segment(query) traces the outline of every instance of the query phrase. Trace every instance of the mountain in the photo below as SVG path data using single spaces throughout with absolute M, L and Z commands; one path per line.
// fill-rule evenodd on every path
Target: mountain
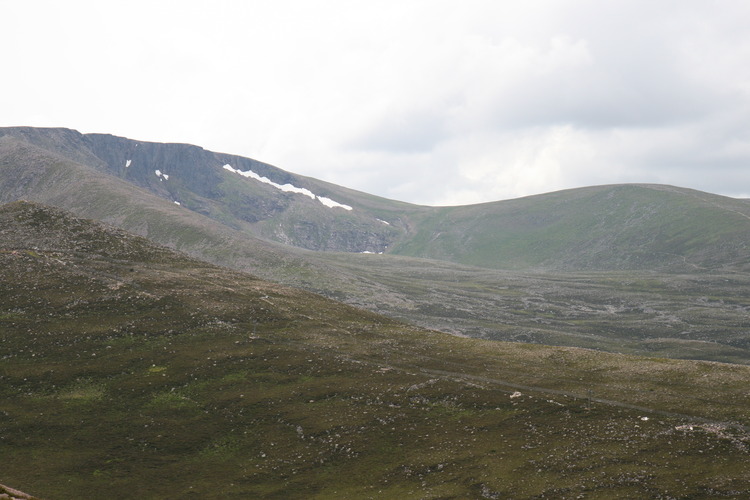
M 463 207 L 422 207 L 379 198 L 293 174 L 253 160 L 211 152 L 189 145 L 148 143 L 99 134 L 83 134 L 67 129 L 0 128 L 0 202 L 26 199 L 63 208 L 83 217 L 104 221 L 200 259 L 327 296 L 345 303 L 422 326 L 463 336 L 598 349 L 612 352 L 750 364 L 750 337 L 747 333 L 748 288 L 748 202 L 676 187 L 648 185 L 599 186 Z M 241 175 L 236 172 L 252 172 L 265 181 Z M 352 209 L 319 200 L 318 196 Z
M 189 210 L 209 217 L 233 229 L 266 239 L 309 249 L 360 252 L 382 252 L 406 230 L 409 213 L 420 211 L 416 207 L 375 197 L 309 178 L 295 175 L 261 162 L 233 155 L 213 153 L 196 146 L 180 144 L 161 144 L 137 141 L 101 134 L 83 134 L 66 129 L 0 128 L 0 150 L 6 161 L 2 164 L 13 185 L 3 185 L 4 202 L 20 196 L 34 197 L 53 187 L 48 184 L 35 185 L 21 179 L 30 177 L 28 162 L 18 161 L 26 155 L 35 157 L 35 169 L 64 168 L 55 178 L 55 182 L 80 184 L 82 172 L 72 172 L 71 162 L 84 171 L 106 174 L 107 178 L 130 184 Z M 103 192 L 87 198 L 87 203 L 106 211 L 107 193 Z M 46 153 L 53 156 L 40 161 Z M 32 176 L 39 176 L 39 169 Z
M 0 446 L 3 482 L 43 498 L 578 498 L 665 498 L 746 497 L 750 494 L 749 367 L 707 362 L 644 358 L 577 349 L 461 338 L 415 327 L 316 295 L 201 261 L 97 221 L 82 219 L 54 207 L 17 201 L 0 207 Z
M 439 209 L 420 223 L 414 235 L 392 249 L 392 253 L 437 259 L 491 268 L 529 270 L 645 270 L 688 271 L 725 269 L 746 271 L 750 262 L 746 247 L 750 237 L 750 204 L 746 201 L 671 186 L 630 184 L 580 188 L 501 202 Z
M 0 187 L 3 203 L 23 198 L 56 204 L 148 234 L 152 222 L 141 220 L 142 228 L 121 219 L 106 188 L 79 201 L 64 185 L 85 186 L 95 171 L 100 183 L 126 183 L 244 234 L 310 250 L 381 253 L 442 260 L 455 263 L 497 269 L 558 271 L 657 270 L 672 272 L 725 269 L 747 270 L 750 262 L 745 246 L 750 238 L 750 202 L 687 189 L 657 185 L 617 185 L 582 188 L 498 202 L 456 207 L 422 207 L 380 198 L 288 172 L 252 159 L 207 151 L 194 145 L 159 144 L 100 134 L 83 134 L 67 129 L 0 128 L 0 160 L 4 174 Z M 33 166 L 23 158 L 34 157 Z M 66 191 L 52 197 L 50 191 Z M 48 176 L 50 181 L 32 180 Z

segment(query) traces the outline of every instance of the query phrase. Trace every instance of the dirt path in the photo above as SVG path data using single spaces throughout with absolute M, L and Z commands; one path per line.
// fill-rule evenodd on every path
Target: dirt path
M 513 383 L 498 379 L 441 370 L 429 369 L 419 369 L 420 372 L 436 376 L 447 377 L 462 380 L 467 380 L 501 386 L 516 390 L 522 390 L 541 393 L 559 395 L 606 405 L 640 411 L 641 412 L 688 420 L 696 423 L 716 425 L 734 428 L 746 432 L 750 432 L 750 427 L 736 423 L 719 421 L 692 415 L 655 409 L 614 400 L 584 396 L 571 392 Z
M 333 352 L 334 356 L 356 363 L 370 366 L 379 370 L 396 370 L 406 373 L 421 373 L 434 377 L 493 385 L 508 389 L 508 392 L 523 391 L 549 395 L 557 395 L 594 403 L 639 411 L 645 414 L 657 415 L 684 420 L 689 424 L 718 426 L 724 428 L 732 428 L 750 434 L 750 426 L 744 425 L 738 423 L 718 420 L 676 412 L 671 412 L 610 399 L 598 398 L 573 392 L 530 385 L 520 384 L 496 378 L 469 374 L 463 372 L 425 368 L 415 364 L 389 363 L 387 353 L 384 361 L 377 361 L 370 359 L 360 359 Z M 290 345 L 313 352 L 322 351 L 332 353 L 335 349 L 320 347 L 314 347 L 297 341 L 273 339 L 261 339 L 273 343 Z M 415 357 L 437 361 L 441 361 L 429 356 L 419 355 Z

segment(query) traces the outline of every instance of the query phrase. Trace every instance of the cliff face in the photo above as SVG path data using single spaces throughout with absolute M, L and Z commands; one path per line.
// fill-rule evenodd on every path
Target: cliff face
M 267 239 L 311 250 L 355 252 L 383 252 L 406 232 L 406 225 L 397 222 L 402 219 L 401 209 L 411 206 L 377 198 L 313 179 L 295 175 L 265 163 L 239 156 L 213 152 L 189 144 L 164 144 L 133 140 L 106 134 L 81 134 L 70 129 L 0 128 L 0 138 L 6 146 L 25 147 L 27 159 L 30 148 L 102 173 L 151 192 L 186 209 L 209 217 L 224 225 Z M 41 169 L 52 160 L 48 158 L 42 161 L 23 161 L 25 173 L 18 172 L 14 175 L 29 175 L 28 168 L 34 170 L 32 177 L 44 176 Z M 23 184 L 13 181 L 13 195 L 2 201 L 11 201 L 26 197 L 32 178 Z M 80 182 L 80 174 L 78 178 L 71 178 L 62 182 Z M 17 166 L 19 158 L 9 163 Z

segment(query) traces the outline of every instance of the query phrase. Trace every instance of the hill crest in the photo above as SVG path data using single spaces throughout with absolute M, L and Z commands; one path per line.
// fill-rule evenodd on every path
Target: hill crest
M 0 129 L 0 164 L 5 166 L 0 177 L 0 202 L 26 198 L 73 209 L 76 213 L 122 224 L 125 216 L 111 205 L 108 183 L 124 193 L 128 185 L 149 193 L 174 206 L 209 218 L 227 229 L 251 237 L 311 250 L 357 253 L 383 253 L 433 259 L 496 269 L 533 270 L 654 270 L 676 272 L 750 268 L 744 248 L 750 238 L 750 202 L 672 186 L 645 184 L 606 185 L 573 189 L 503 201 L 452 207 L 426 207 L 388 200 L 288 172 L 255 160 L 206 150 L 198 146 L 137 141 L 105 134 L 83 134 L 67 129 L 40 129 L 22 127 Z M 100 195 L 88 197 L 86 214 L 77 206 L 73 189 L 54 195 L 64 185 L 84 186 L 96 171 Z M 55 185 L 44 185 L 28 176 L 43 177 L 53 175 L 49 170 L 63 159 L 75 163 L 55 172 Z M 159 229 L 139 228 L 134 221 L 122 227 L 157 238 Z M 34 156 L 33 167 L 23 157 Z

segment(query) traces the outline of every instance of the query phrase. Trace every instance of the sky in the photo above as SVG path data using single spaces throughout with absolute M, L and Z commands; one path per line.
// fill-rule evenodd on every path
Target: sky
M 517 0 L 367 0 L 164 0 L 92 1 L 0 0 L 0 126 L 68 127 L 84 133 L 109 133 L 143 141 L 192 143 L 214 151 L 250 157 L 289 171 L 393 199 L 428 205 L 458 205 L 506 199 L 589 185 L 638 182 L 670 184 L 735 197 L 750 197 L 750 4 L 747 0 Z

